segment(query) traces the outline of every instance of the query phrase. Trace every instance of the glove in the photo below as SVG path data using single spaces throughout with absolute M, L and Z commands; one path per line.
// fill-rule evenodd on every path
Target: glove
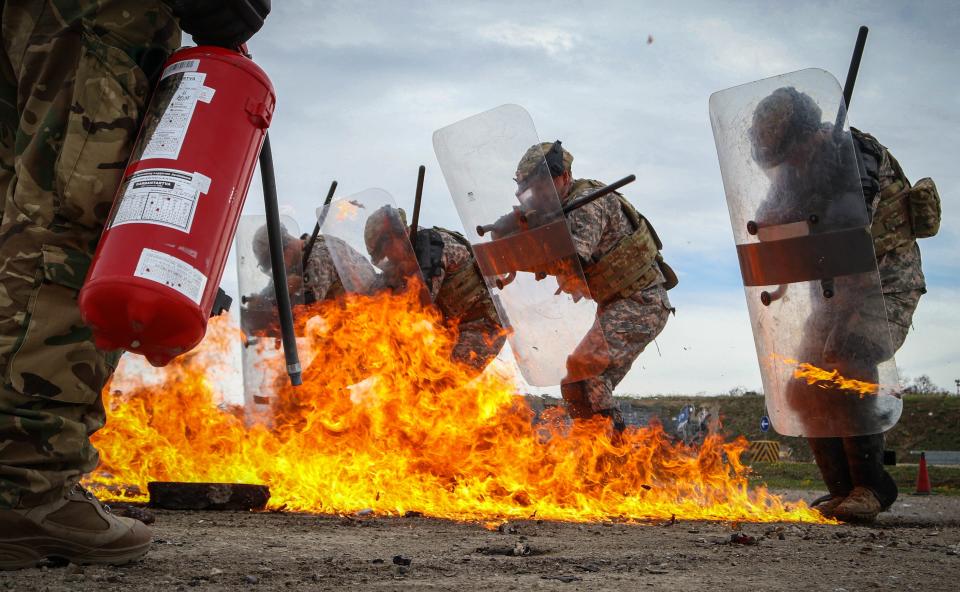
M 554 295 L 558 295 L 562 292 L 570 295 L 575 303 L 579 302 L 582 298 L 589 298 L 589 289 L 580 275 L 569 271 L 561 271 L 556 274 L 558 288 Z
M 182 30 L 190 34 L 198 45 L 212 45 L 229 48 L 236 48 L 247 41 L 262 28 L 264 21 L 271 9 L 271 0 L 166 0 L 175 15 L 179 19 Z

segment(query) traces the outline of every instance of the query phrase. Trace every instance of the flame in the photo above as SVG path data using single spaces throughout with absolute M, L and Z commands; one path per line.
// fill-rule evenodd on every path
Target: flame
M 360 210 L 363 206 L 352 200 L 338 200 L 334 205 L 336 211 L 335 215 L 336 221 L 341 221 L 349 219 L 352 220 L 357 219 Z
M 832 389 L 849 392 L 857 395 L 861 398 L 879 393 L 879 384 L 846 378 L 841 375 L 838 370 L 826 370 L 806 362 L 802 362 L 789 358 L 778 356 L 774 353 L 774 358 L 785 364 L 794 366 L 793 377 L 799 379 L 805 380 L 808 385 L 815 385 L 824 389 Z
M 271 507 L 303 512 L 348 513 L 368 509 L 382 515 L 402 515 L 410 510 L 434 517 L 487 522 L 530 517 L 569 521 L 668 519 L 825 522 L 821 516 L 802 502 L 788 503 L 761 487 L 750 490 L 741 456 L 748 444 L 743 438 L 730 442 L 711 434 L 697 451 L 671 439 L 659 425 L 629 429 L 618 437 L 604 418 L 569 423 L 562 409 L 547 410 L 540 424 L 515 386 L 515 378 L 502 367 L 492 366 L 481 374 L 449 359 L 456 335 L 432 310 L 421 310 L 415 292 L 397 295 L 355 296 L 298 310 L 298 329 L 313 357 L 300 388 L 276 383 L 273 427 L 245 426 L 242 409 L 225 405 L 220 385 L 223 360 L 240 336 L 223 319 L 212 320 L 208 338 L 197 352 L 174 360 L 154 386 L 130 373 L 121 376 L 104 392 L 111 420 L 94 438 L 103 462 L 90 481 L 109 497 L 143 499 L 147 483 L 154 480 L 265 483 L 271 487 Z

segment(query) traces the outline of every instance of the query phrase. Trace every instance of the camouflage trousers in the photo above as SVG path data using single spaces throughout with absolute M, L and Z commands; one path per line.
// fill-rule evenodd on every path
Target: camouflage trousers
M 457 339 L 452 352 L 452 358 L 456 361 L 469 365 L 481 371 L 499 354 L 506 340 L 506 335 L 499 325 L 486 318 L 482 318 L 461 323 L 458 327 L 459 331 Z
M 868 487 L 886 509 L 896 500 L 898 493 L 896 484 L 883 465 L 884 434 L 873 434 L 868 436 L 809 438 L 808 442 L 828 491 L 835 497 L 845 497 L 857 486 Z M 912 318 L 924 289 L 882 293 L 893 351 L 899 350 L 905 340 L 912 323 Z M 840 409 L 831 409 L 835 412 Z
M 893 351 L 898 351 L 905 341 L 908 332 L 912 324 L 913 315 L 925 290 L 917 289 L 899 292 L 885 292 L 883 296 L 890 333 Z
M 51 499 L 98 464 L 98 455 L 88 437 L 105 423 L 105 412 L 99 395 L 120 354 L 95 349 L 90 331 L 81 321 L 76 299 L 109 211 L 139 126 L 152 79 L 180 40 L 180 31 L 167 6 L 159 0 L 4 0 L 2 6 L 2 46 L 0 50 L 0 350 L 0 506 L 31 505 Z
M 890 360 L 905 341 L 923 289 L 879 293 L 869 279 L 866 286 L 855 283 L 841 287 L 838 279 L 838 288 L 829 307 L 824 300 L 809 316 L 803 326 L 803 337 L 796 352 L 797 359 L 825 369 L 837 371 L 846 378 L 876 383 L 884 379 L 881 364 Z M 882 398 L 843 395 L 843 389 L 824 388 L 800 378 L 793 378 L 787 382 L 783 400 L 795 425 L 793 429 L 810 437 L 821 438 L 854 433 L 868 434 L 876 430 L 877 426 L 892 420 L 887 416 L 894 411 Z M 816 295 L 819 291 L 819 285 L 810 289 Z
M 561 393 L 572 417 L 589 417 L 595 414 L 611 415 L 616 407 L 612 392 L 630 369 L 634 361 L 665 327 L 671 308 L 666 291 L 661 284 L 639 291 L 630 297 L 614 300 L 599 307 L 597 313 L 597 321 L 567 361 L 568 376 L 577 380 L 566 381 L 561 386 Z

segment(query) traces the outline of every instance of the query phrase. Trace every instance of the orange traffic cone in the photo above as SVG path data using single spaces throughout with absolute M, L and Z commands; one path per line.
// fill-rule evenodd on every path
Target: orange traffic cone
M 925 452 L 921 452 L 915 495 L 927 495 L 931 494 L 931 486 L 925 456 Z

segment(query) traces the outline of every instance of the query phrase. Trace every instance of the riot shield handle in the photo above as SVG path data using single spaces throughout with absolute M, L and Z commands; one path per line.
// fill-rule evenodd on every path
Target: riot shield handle
M 294 331 L 291 307 L 287 281 L 286 266 L 279 217 L 279 210 L 271 148 L 268 134 L 266 134 L 259 158 L 263 188 L 272 271 L 276 295 L 282 339 L 287 371 L 292 385 L 299 386 L 302 382 L 302 371 L 299 359 Z
M 769 306 L 774 301 L 778 300 L 784 296 L 789 288 L 789 284 L 780 284 L 773 292 L 763 291 L 761 292 L 760 297 L 761 303 L 765 306 Z
M 505 286 L 509 284 L 515 280 L 517 274 L 516 270 L 502 276 L 497 276 L 495 283 L 496 287 L 500 290 L 503 290 Z
M 513 211 L 503 216 L 492 224 L 480 225 L 476 227 L 477 234 L 482 237 L 488 232 L 492 232 L 496 235 L 503 236 L 513 234 L 527 230 L 529 226 L 527 215 L 519 206 L 514 206 Z
M 318 237 L 322 225 L 327 215 L 328 211 L 338 184 L 335 179 L 331 184 L 326 197 L 320 214 L 314 229 L 305 247 L 302 258 L 302 269 L 306 269 L 307 264 L 311 255 L 313 247 Z
M 410 228 L 410 240 L 411 244 L 416 245 L 416 241 L 418 229 L 420 211 L 425 173 L 425 166 L 420 164 L 418 171 L 418 176 L 416 188 L 413 215 Z

